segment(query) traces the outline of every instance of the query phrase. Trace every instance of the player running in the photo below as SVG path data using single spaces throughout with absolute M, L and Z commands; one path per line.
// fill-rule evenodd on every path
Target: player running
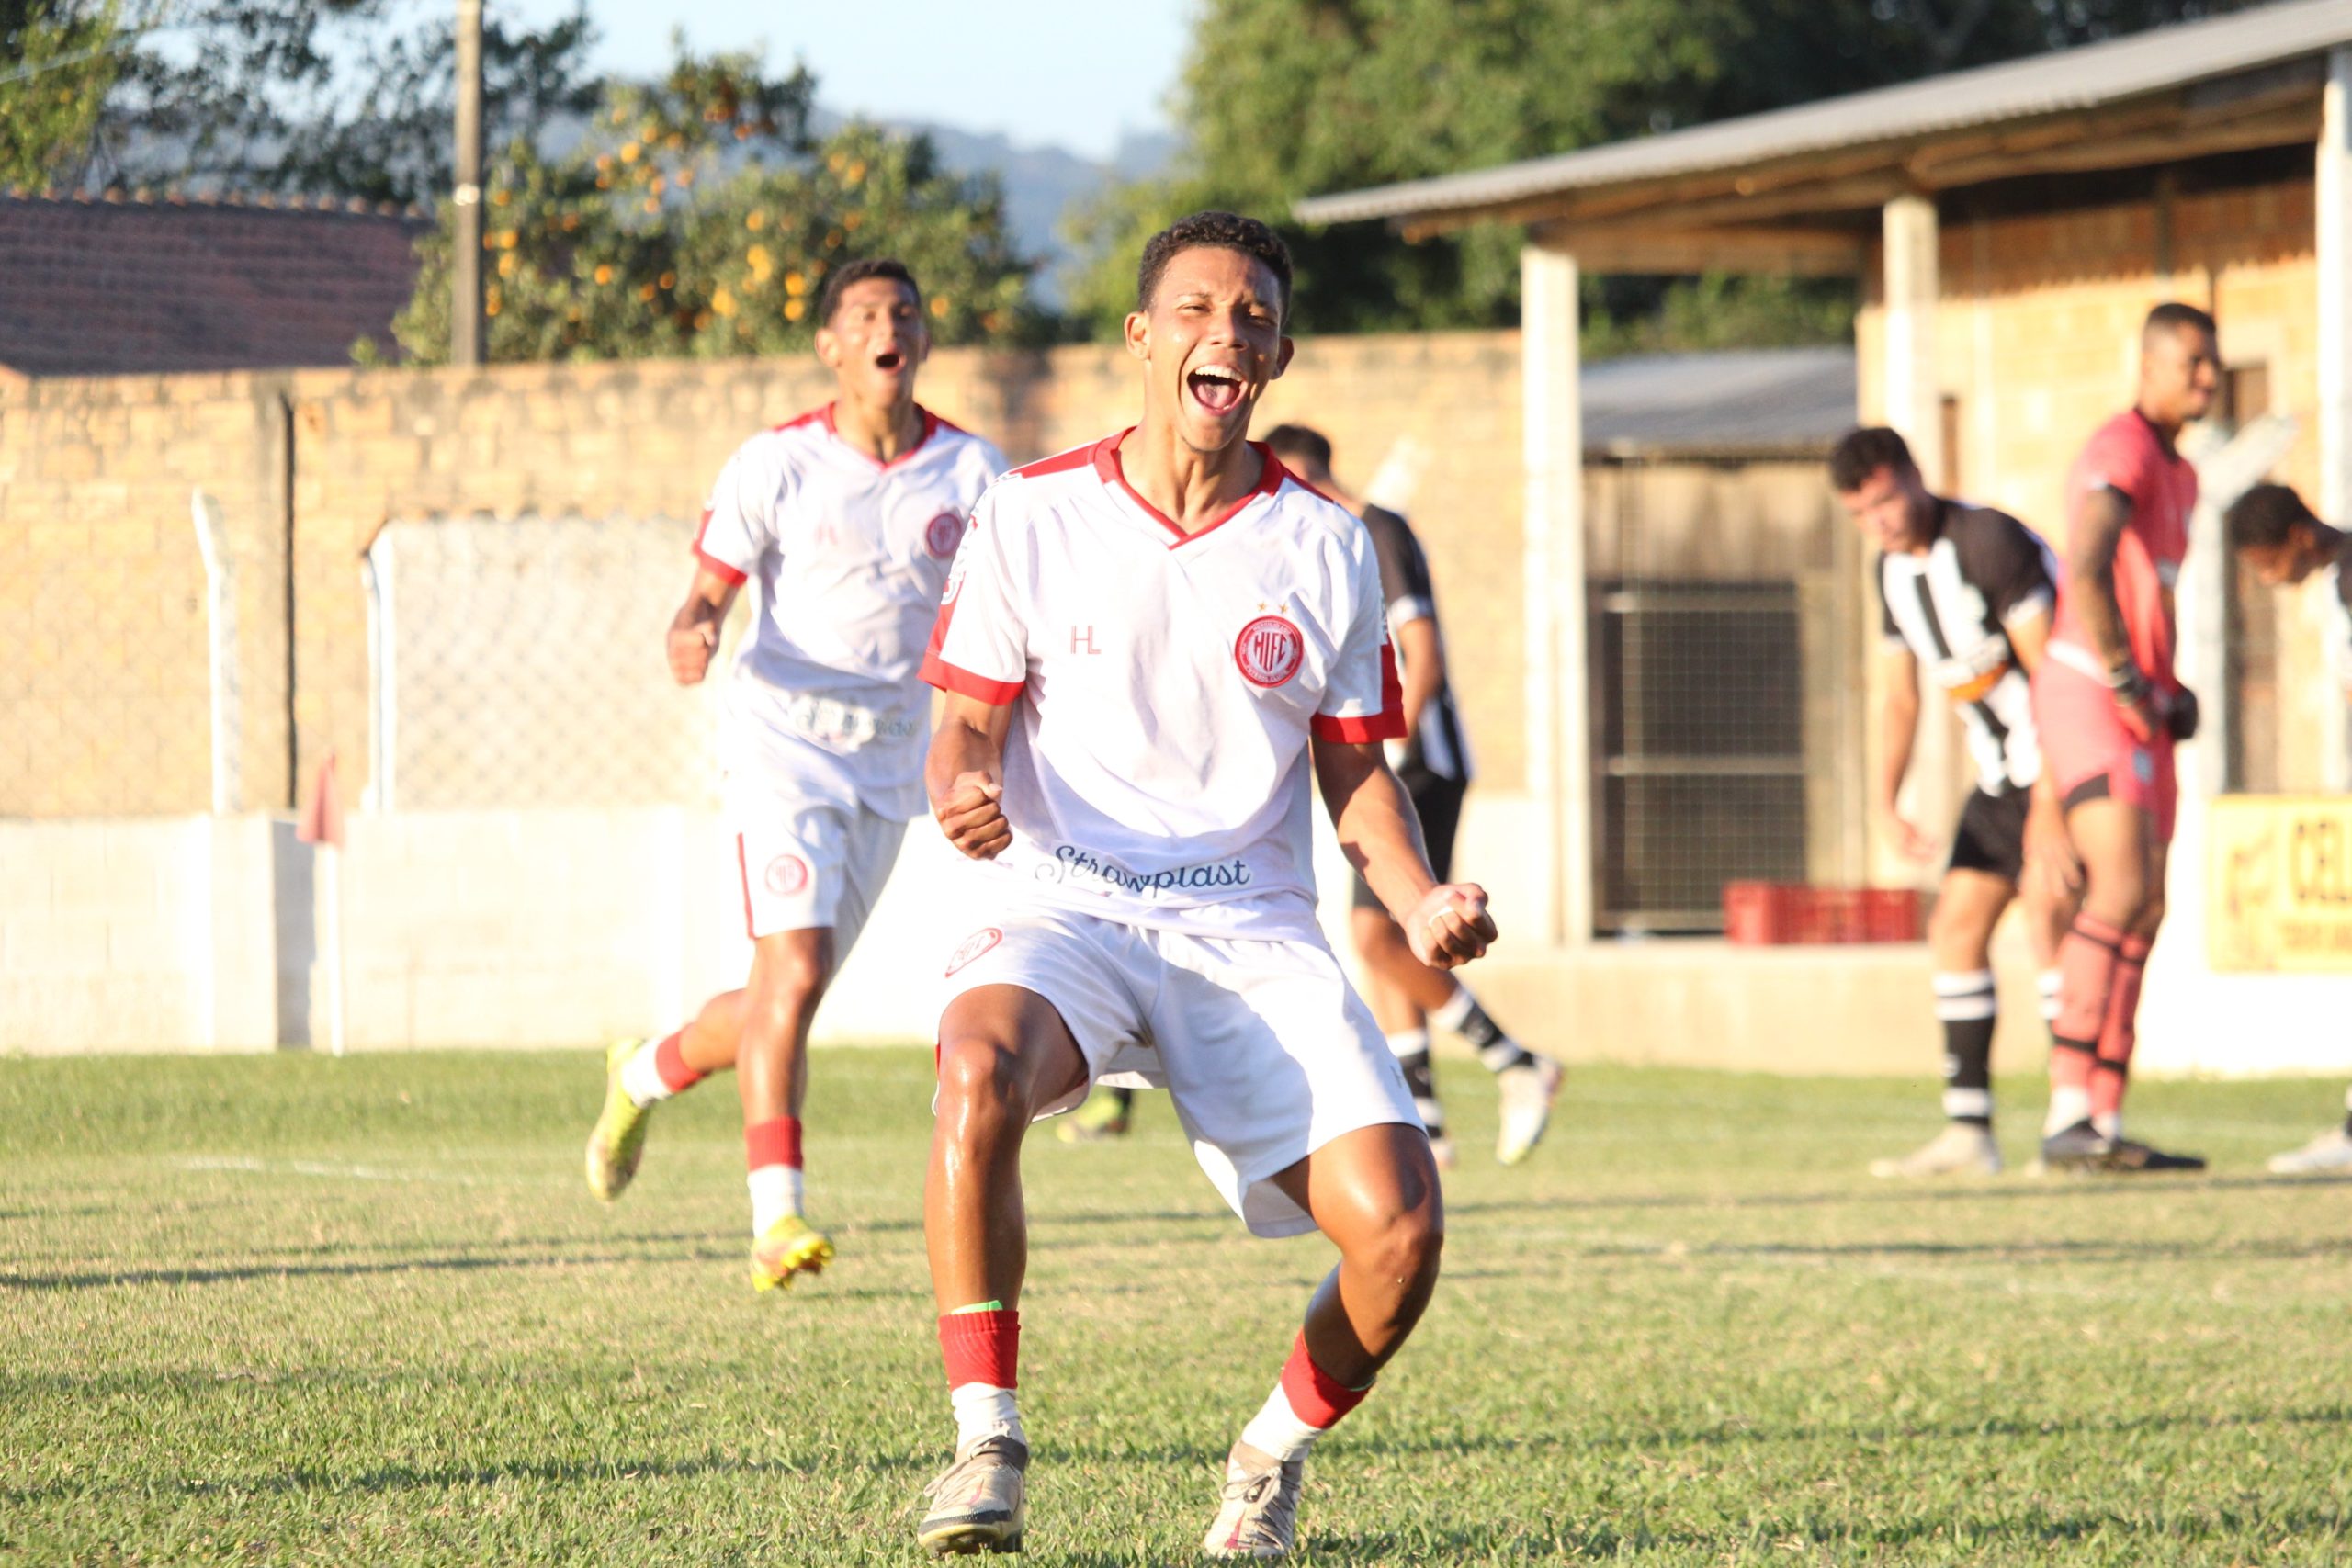
M 1865 537 L 1882 550 L 1875 572 L 1887 655 L 1886 762 L 1879 780 L 1878 807 L 1900 853 L 1925 862 L 1937 845 L 1901 813 L 1896 798 L 1908 769 L 1920 713 L 1921 668 L 1963 716 L 1978 783 L 1962 812 L 1929 926 L 1935 1010 L 1945 1037 L 1944 1131 L 1905 1157 L 1872 1162 L 1872 1174 L 1890 1178 L 1999 1173 L 2003 1162 L 1994 1135 L 1990 1063 L 1998 1011 L 1989 942 L 2004 911 L 2023 887 L 2029 934 L 2038 963 L 2051 964 L 2068 910 L 2049 877 L 2024 875 L 2030 836 L 2035 859 L 2062 858 L 2074 875 L 2054 795 L 2036 789 L 2043 763 L 2030 708 L 2030 680 L 2043 660 L 2056 593 L 2053 562 L 2040 537 L 2007 513 L 1939 497 L 1928 491 L 1901 434 L 1887 428 L 1862 428 L 1842 438 L 1830 457 L 1831 483 Z
M 1019 1549 L 1029 1448 L 1014 1393 L 1026 1233 L 1019 1155 L 1030 1122 L 1076 1105 L 1102 1075 L 1166 1086 L 1204 1170 L 1255 1235 L 1325 1234 L 1340 1258 L 1313 1298 L 1277 1386 L 1228 1454 L 1222 1501 L 1204 1546 L 1214 1556 L 1277 1557 L 1293 1545 L 1304 1461 L 1315 1442 L 1360 1401 L 1420 1316 L 1435 1283 L 1443 1229 L 1437 1171 L 1400 1071 L 1317 927 L 1309 856 L 1310 771 L 1349 857 L 1380 894 L 1421 961 L 1445 969 L 1480 955 L 1496 934 L 1478 887 L 1434 883 L 1382 742 L 1405 733 L 1376 559 L 1363 527 L 1245 437 L 1256 402 L 1288 362 L 1289 254 L 1262 222 L 1212 211 L 1183 219 L 1147 243 L 1125 343 L 1144 371 L 1140 425 L 1010 474 L 984 496 L 952 577 L 923 672 L 949 694 L 925 773 L 936 818 L 997 898 L 1000 912 L 950 959 L 925 1225 L 957 1439 L 955 1462 L 933 1485 L 918 1540 L 934 1552 Z
M 756 616 L 736 660 L 720 729 L 723 807 L 731 823 L 753 958 L 748 987 L 713 998 L 687 1026 L 655 1043 L 622 1043 L 608 1055 L 606 1102 L 587 1147 L 588 1183 L 600 1199 L 616 1199 L 636 1172 L 651 1107 L 724 1066 L 739 1068 L 752 1209 L 751 1282 L 763 1292 L 824 1268 L 833 1248 L 805 1219 L 801 1127 L 810 1021 L 838 964 L 848 955 L 892 868 L 909 819 L 922 811 L 922 771 L 930 695 L 916 677 L 938 597 L 973 504 L 1004 463 L 995 448 L 914 402 L 915 378 L 931 347 L 918 283 L 901 262 L 869 258 L 835 269 L 820 292 L 816 352 L 836 378 L 835 401 L 746 442 L 719 473 L 695 544 L 698 568 L 667 637 L 671 671 L 682 685 L 702 682 L 738 591 L 756 578 Z
M 2166 302 L 2151 310 L 2143 327 L 2136 405 L 2096 432 L 2069 474 L 2066 570 L 2047 657 L 2033 682 L 2034 710 L 2049 771 L 2086 879 L 2081 907 L 2059 949 L 2061 981 L 2041 1156 L 2045 1168 L 2138 1172 L 2204 1168 L 2202 1157 L 2165 1153 L 2122 1137 L 2121 1113 L 2144 967 L 2164 913 L 2165 871 L 2177 806 L 2174 746 L 2196 733 L 2198 704 L 2173 671 L 2177 629 L 2173 593 L 2198 493 L 2198 474 L 2176 446 L 2181 427 L 2209 412 L 2218 382 L 2218 344 L 2212 317 L 2190 306 Z
M 1471 771 L 1466 734 L 1450 685 L 1430 574 L 1423 548 L 1403 516 L 1352 496 L 1335 482 L 1329 440 L 1310 427 L 1284 423 L 1267 433 L 1265 444 L 1296 477 L 1360 517 L 1371 536 L 1379 566 L 1391 639 L 1399 667 L 1407 737 L 1387 746 L 1390 761 L 1411 800 L 1432 871 L 1442 880 L 1449 876 L 1456 831 Z M 1351 935 L 1365 970 L 1367 999 L 1405 1073 L 1441 1168 L 1451 1168 L 1454 1157 L 1431 1071 L 1430 1025 L 1433 1022 L 1465 1040 L 1498 1079 L 1501 1118 L 1495 1157 L 1505 1166 L 1521 1162 L 1543 1137 L 1564 1076 L 1560 1063 L 1519 1045 L 1487 1012 L 1468 987 L 1450 975 L 1419 963 L 1376 894 L 1359 874 L 1354 877 Z
M 2251 567 L 2264 585 L 2280 587 L 2300 584 L 2319 570 L 2334 567 L 2335 592 L 2344 607 L 2347 631 L 2352 633 L 2352 535 L 2320 521 L 2292 489 L 2278 483 L 2254 486 L 2231 506 L 2225 519 L 2228 537 L 2238 558 Z M 2273 1156 L 2267 1167 L 2274 1174 L 2298 1174 L 2352 1170 L 2352 1090 L 2346 1090 L 2346 1118 L 2341 1125 L 2317 1135 L 2301 1148 Z M 2347 656 L 2344 670 L 2352 673 L 2352 656 Z M 2352 684 L 2347 684 L 2344 696 L 2352 703 Z

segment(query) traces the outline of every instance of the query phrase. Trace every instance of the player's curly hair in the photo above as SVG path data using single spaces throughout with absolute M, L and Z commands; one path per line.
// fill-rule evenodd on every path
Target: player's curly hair
M 1832 487 L 1841 494 L 1858 491 L 1883 467 L 1898 473 L 1917 468 L 1916 460 L 1900 433 L 1887 427 L 1863 427 L 1853 430 L 1839 440 L 1830 455 L 1829 467 Z
M 2288 542 L 2294 529 L 2317 520 L 2295 490 L 2278 483 L 2264 483 L 2254 486 L 2229 506 L 2224 524 L 2232 548 L 2273 548 Z
M 821 327 L 831 325 L 844 291 L 856 283 L 878 276 L 904 284 L 914 294 L 917 306 L 922 306 L 922 296 L 921 287 L 908 265 L 895 257 L 869 257 L 848 262 L 828 272 L 820 294 L 817 324 Z
M 1293 264 L 1286 244 L 1270 226 L 1256 219 L 1221 210 L 1205 210 L 1182 218 L 1147 241 L 1138 271 L 1137 310 L 1148 310 L 1165 269 L 1175 255 L 1184 250 L 1203 246 L 1230 249 L 1261 262 L 1277 280 L 1280 325 L 1287 327 L 1292 293 Z

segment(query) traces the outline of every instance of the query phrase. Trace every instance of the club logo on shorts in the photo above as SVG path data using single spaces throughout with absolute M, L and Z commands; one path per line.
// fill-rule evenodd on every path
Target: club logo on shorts
M 785 853 L 774 858 L 765 868 L 763 880 L 768 891 L 779 897 L 791 897 L 803 892 L 809 885 L 810 870 L 807 863 L 796 854 Z
M 1295 624 L 1281 615 L 1263 615 L 1246 624 L 1235 643 L 1234 655 L 1241 673 L 1252 683 L 1264 688 L 1278 687 L 1295 676 L 1304 661 L 1304 636 Z
M 1003 933 L 1000 928 L 987 927 L 972 934 L 952 954 L 944 972 L 945 976 L 952 976 L 1001 942 Z
M 961 515 L 949 510 L 934 516 L 925 527 L 925 546 L 935 558 L 947 559 L 955 556 L 964 530 L 965 521 Z

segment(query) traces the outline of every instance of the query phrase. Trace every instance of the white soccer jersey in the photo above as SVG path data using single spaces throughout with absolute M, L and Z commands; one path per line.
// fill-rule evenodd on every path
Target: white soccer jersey
M 694 550 L 707 567 L 735 582 L 757 578 L 754 626 L 739 651 L 726 709 L 729 762 L 757 753 L 760 736 L 778 732 L 810 742 L 842 760 L 864 804 L 879 814 L 906 820 L 924 811 L 921 777 L 930 698 L 917 676 L 940 594 L 974 503 L 1005 463 L 995 446 L 922 410 L 924 434 L 917 446 L 885 465 L 839 437 L 831 404 L 748 440 L 722 469 L 707 502 Z
M 1308 740 L 1378 741 L 1404 734 L 1401 696 L 1385 628 L 1381 580 L 1371 536 L 1354 516 L 1291 477 L 1264 447 L 1262 483 L 1216 523 L 1189 536 L 1126 484 L 1115 455 L 1127 432 L 1009 473 L 983 496 L 950 579 L 922 675 L 934 685 L 995 705 L 1019 704 L 1005 748 L 1003 805 L 1013 841 L 987 869 L 1010 893 L 1141 926 L 1220 936 L 1315 937 L 1310 841 Z

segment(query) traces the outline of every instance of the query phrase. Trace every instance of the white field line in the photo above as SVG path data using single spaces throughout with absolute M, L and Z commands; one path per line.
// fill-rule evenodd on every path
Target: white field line
M 393 1170 L 358 1165 L 301 1160 L 269 1160 L 240 1156 L 196 1156 L 173 1158 L 169 1162 L 174 1168 L 193 1171 L 220 1171 L 347 1180 L 405 1183 L 425 1182 L 472 1187 L 548 1186 L 551 1183 L 521 1181 L 510 1179 L 486 1179 L 437 1170 Z

